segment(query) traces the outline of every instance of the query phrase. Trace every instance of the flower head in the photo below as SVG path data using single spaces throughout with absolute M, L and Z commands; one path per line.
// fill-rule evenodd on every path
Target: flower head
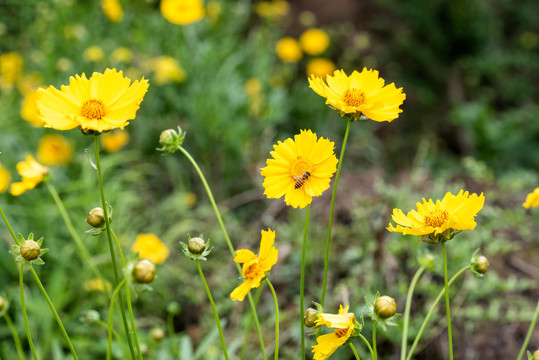
M 123 10 L 119 1 L 117 0 L 101 0 L 101 4 L 103 11 L 110 21 L 117 23 L 121 21 L 123 17 Z
M 312 75 L 309 79 L 310 87 L 319 95 L 327 99 L 326 104 L 340 112 L 341 116 L 348 114 L 352 115 L 356 121 L 362 114 L 373 121 L 391 121 L 397 118 L 399 113 L 403 111 L 399 107 L 403 102 L 406 96 L 402 91 L 402 88 L 397 89 L 393 83 L 384 86 L 385 81 L 379 77 L 378 71 L 365 69 L 360 73 L 355 71 L 348 77 L 343 70 L 336 70 L 333 76 L 327 75 L 326 79 L 327 85 L 323 79 Z
M 6 192 L 9 187 L 9 185 L 11 181 L 11 176 L 9 171 L 0 164 L 0 193 Z
M 168 56 L 159 56 L 151 61 L 151 66 L 154 72 L 153 79 L 157 85 L 162 85 L 175 82 L 183 82 L 186 78 L 186 74 L 180 64 L 175 58 Z
M 294 63 L 299 61 L 302 57 L 302 52 L 298 41 L 290 37 L 286 37 L 279 40 L 276 45 L 275 50 L 278 56 L 283 62 Z
M 275 231 L 268 230 L 266 231 L 262 230 L 260 248 L 258 256 L 249 250 L 244 249 L 236 251 L 236 256 L 233 260 L 238 263 L 243 263 L 242 272 L 244 278 L 244 282 L 233 290 L 230 296 L 232 300 L 237 300 L 242 301 L 249 291 L 253 288 L 257 288 L 260 284 L 262 280 L 266 278 L 266 273 L 270 271 L 273 265 L 277 262 L 278 256 L 278 250 L 273 245 L 275 238 Z
M 23 57 L 22 59 L 21 55 L 15 52 L 7 52 L 0 55 L 0 88 L 6 90 L 11 89 L 21 78 L 22 71 L 24 64 Z
M 312 197 L 321 195 L 329 186 L 330 180 L 336 170 L 338 160 L 334 154 L 334 143 L 327 139 L 322 138 L 318 139 L 316 135 L 309 130 L 303 130 L 293 139 L 289 138 L 283 142 L 278 142 L 271 154 L 273 158 L 267 160 L 267 166 L 261 169 L 261 175 L 265 177 L 263 185 L 268 198 L 280 198 L 284 195 L 285 203 L 295 208 L 302 208 L 311 203 Z
M 472 230 L 476 227 L 475 216 L 483 207 L 484 203 L 484 195 L 470 194 L 461 190 L 456 196 L 448 192 L 441 201 L 439 199 L 435 202 L 430 198 L 427 202 L 423 197 L 423 203 L 416 203 L 417 210 L 411 210 L 405 216 L 402 210 L 394 208 L 392 217 L 393 221 L 398 224 L 395 228 L 391 223 L 387 228 L 390 232 L 400 232 L 406 235 L 421 235 L 420 241 L 437 242 L 440 240 L 440 234 L 447 240 L 451 239 L 456 232 L 462 230 Z
M 539 206 L 539 187 L 536 187 L 533 192 L 528 194 L 526 200 L 522 205 L 526 208 L 528 209 L 532 207 L 536 207 Z
M 65 138 L 58 134 L 49 134 L 42 137 L 39 143 L 37 153 L 37 157 L 40 162 L 46 165 L 64 165 L 69 163 L 71 159 L 71 155 L 74 147 Z
M 89 47 L 84 51 L 82 55 L 84 59 L 90 62 L 97 62 L 103 60 L 105 56 L 105 54 L 103 50 L 100 46 L 94 45 Z
M 129 142 L 129 135 L 126 130 L 113 130 L 115 131 L 103 133 L 101 137 L 103 147 L 106 151 L 110 153 L 117 152 L 124 146 Z
M 163 16 L 170 22 L 180 25 L 187 25 L 201 20 L 205 14 L 204 6 L 201 0 L 162 0 L 160 4 L 160 9 Z
M 337 329 L 332 333 L 318 336 L 317 341 L 317 345 L 313 346 L 314 360 L 322 360 L 326 359 L 334 353 L 338 348 L 346 343 L 350 336 L 354 333 L 356 326 L 356 319 L 354 313 L 348 313 L 349 306 L 343 308 L 341 304 L 338 314 L 331 314 L 323 313 L 319 314 L 315 325 L 326 325 L 327 327 Z
M 20 195 L 26 191 L 32 189 L 42 182 L 48 173 L 48 168 L 42 165 L 35 160 L 33 156 L 27 155 L 25 161 L 19 162 L 17 165 L 17 170 L 22 178 L 21 182 L 14 183 L 11 185 L 10 192 L 12 195 L 16 196 Z
M 135 242 L 132 247 L 133 252 L 138 252 L 141 259 L 147 259 L 156 264 L 160 264 L 164 262 L 168 257 L 170 252 L 168 247 L 154 234 L 139 234 L 136 238 Z
M 37 96 L 37 90 L 31 90 L 25 95 L 21 104 L 21 110 L 20 114 L 23 119 L 29 122 L 36 127 L 42 127 L 44 123 L 38 116 L 37 103 L 36 104 Z
M 135 116 L 149 85 L 147 80 L 134 81 L 131 85 L 131 79 L 123 77 L 123 72 L 115 69 L 107 69 L 103 74 L 95 72 L 88 80 L 84 74 L 70 77 L 70 85 L 61 87 L 60 91 L 52 86 L 46 89 L 40 88 L 37 95 L 37 105 L 40 119 L 45 123 L 45 127 L 50 127 L 59 130 L 67 130 L 79 127 L 84 131 L 95 131 L 100 132 L 117 128 L 123 129 Z
M 331 60 L 324 58 L 314 58 L 307 63 L 306 67 L 306 71 L 308 76 L 314 75 L 316 77 L 320 77 L 323 79 L 325 79 L 327 75 L 332 74 L 335 70 L 335 64 Z
M 299 40 L 302 48 L 307 54 L 312 55 L 318 55 L 322 53 L 326 50 L 329 45 L 330 39 L 326 32 L 320 29 L 312 28 L 307 30 L 301 35 Z

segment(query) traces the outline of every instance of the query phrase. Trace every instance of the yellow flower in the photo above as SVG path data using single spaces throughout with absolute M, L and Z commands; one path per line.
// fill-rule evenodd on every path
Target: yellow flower
M 108 281 L 97 278 L 91 278 L 93 279 L 88 280 L 83 283 L 83 287 L 85 291 L 89 292 L 93 291 L 97 291 L 104 292 L 106 288 L 110 290 L 111 289 L 111 285 Z
M 300 47 L 298 41 L 293 38 L 289 37 L 285 37 L 278 41 L 276 45 L 275 51 L 276 51 L 278 57 L 284 62 L 292 62 L 290 63 L 298 62 L 302 57 L 302 52 Z
M 232 300 L 237 300 L 242 301 L 249 291 L 253 288 L 257 288 L 260 284 L 262 280 L 266 278 L 266 273 L 270 271 L 272 266 L 276 264 L 278 257 L 278 250 L 273 245 L 275 238 L 275 232 L 268 228 L 267 231 L 262 230 L 259 254 L 258 256 L 249 250 L 244 249 L 236 251 L 236 256 L 233 260 L 237 263 L 243 263 L 242 272 L 245 281 L 239 286 L 233 290 L 230 296 Z
M 177 60 L 169 56 L 161 56 L 156 58 L 151 61 L 151 66 L 154 72 L 153 79 L 157 85 L 161 85 L 174 82 L 183 82 L 187 75 Z
M 21 94 L 26 95 L 31 92 L 35 92 L 42 82 L 42 78 L 40 74 L 36 72 L 31 72 L 33 73 L 26 74 L 24 75 L 18 85 L 18 88 L 21 93 Z
M 535 189 L 532 193 L 528 194 L 526 200 L 523 204 L 524 207 L 528 209 L 532 207 L 536 207 L 539 206 L 539 187 L 537 188 L 535 188 Z
M 403 102 L 406 97 L 401 88 L 397 89 L 393 83 L 384 87 L 384 80 L 378 77 L 378 71 L 365 69 L 360 73 L 355 71 L 348 77 L 343 70 L 338 70 L 334 72 L 334 76 L 328 75 L 326 79 L 327 85 L 322 78 L 311 76 L 309 80 L 310 87 L 319 95 L 327 99 L 326 104 L 340 112 L 342 116 L 346 114 L 352 114 L 357 121 L 361 115 L 363 115 L 375 121 L 391 121 L 397 118 L 399 113 L 403 111 L 399 107 Z
M 259 16 L 267 18 L 277 18 L 286 16 L 290 10 L 290 5 L 287 1 L 281 0 L 274 1 L 262 1 L 255 3 L 255 11 Z
M 37 105 L 40 119 L 45 122 L 45 127 L 50 127 L 59 130 L 67 130 L 80 127 L 85 131 L 90 130 L 100 132 L 117 128 L 123 128 L 128 125 L 128 121 L 134 119 L 149 85 L 147 80 L 135 81 L 130 85 L 131 79 L 123 77 L 123 72 L 108 68 L 103 74 L 95 72 L 89 80 L 84 73 L 80 76 L 70 77 L 70 86 L 61 86 L 61 91 L 51 86 L 46 89 L 38 89 Z
M 21 106 L 21 112 L 20 114 L 23 119 L 29 122 L 36 127 L 42 127 L 44 123 L 38 116 L 37 103 L 36 104 L 37 96 L 37 90 L 33 90 L 35 91 L 28 92 L 23 99 Z
M 152 234 L 139 234 L 136 238 L 135 242 L 132 247 L 132 251 L 136 253 L 138 252 L 141 259 L 146 259 L 150 261 L 155 264 L 160 264 L 164 262 L 169 255 L 169 249 L 156 235 Z
M 0 164 L 0 193 L 6 192 L 9 187 L 9 186 L 11 179 L 10 172 L 6 169 Z
M 323 313 L 319 314 L 315 325 L 326 325 L 327 327 L 337 329 L 332 333 L 318 336 L 317 341 L 317 345 L 313 346 L 314 360 L 322 360 L 326 359 L 334 353 L 339 347 L 343 345 L 354 332 L 356 319 L 354 313 L 348 313 L 349 306 L 343 308 L 341 304 L 338 314 L 331 314 Z
M 302 48 L 307 54 L 312 55 L 318 55 L 322 53 L 326 50 L 329 45 L 330 39 L 326 32 L 320 29 L 313 28 L 307 30 L 301 35 L 299 40 Z
M 91 62 L 95 62 L 103 60 L 104 56 L 105 56 L 104 52 L 101 47 L 97 46 L 98 45 L 94 45 L 89 47 L 84 51 L 82 55 L 84 59 Z
M 69 163 L 71 159 L 71 155 L 73 150 L 73 147 L 70 142 L 66 141 L 61 135 L 57 134 L 50 134 L 42 137 L 39 143 L 37 153 L 37 157 L 40 162 L 46 165 L 64 165 Z
M 452 238 L 452 230 L 472 230 L 476 227 L 475 216 L 483 207 L 485 198 L 481 192 L 481 195 L 473 194 L 469 196 L 469 192 L 461 190 L 456 196 L 448 192 L 441 201 L 437 200 L 435 204 L 431 198 L 427 201 L 423 197 L 423 203 L 416 203 L 417 211 L 411 210 L 405 216 L 402 210 L 398 209 L 393 209 L 392 219 L 397 224 L 397 228 L 390 224 L 386 229 L 392 232 L 400 232 L 404 235 L 421 235 L 420 242 L 427 238 L 426 242 L 438 242 L 441 235 L 448 239 Z
M 307 76 L 313 75 L 316 77 L 320 77 L 325 80 L 327 74 L 328 75 L 334 73 L 335 69 L 335 64 L 331 60 L 324 58 L 314 58 L 308 62 L 306 68 Z
M 204 17 L 205 11 L 201 0 L 162 0 L 160 4 L 160 9 L 163 16 L 170 22 L 180 25 L 187 25 L 199 21 Z
M 7 52 L 0 55 L 0 88 L 6 90 L 10 89 L 20 80 L 24 63 L 23 59 L 18 53 L 14 52 Z
M 32 189 L 42 182 L 48 173 L 48 168 L 42 165 L 35 160 L 33 156 L 27 155 L 25 161 L 19 162 L 16 167 L 18 172 L 22 178 L 22 182 L 19 182 L 11 184 L 10 193 L 15 196 L 19 196 L 26 191 Z
M 119 1 L 117 0 L 101 0 L 101 4 L 104 14 L 108 17 L 110 21 L 117 23 L 121 21 L 123 17 L 123 10 Z
M 131 61 L 133 56 L 131 50 L 125 47 L 120 47 L 116 49 L 111 53 L 111 57 L 113 61 L 118 62 L 124 62 L 126 63 Z
M 259 95 L 261 91 L 262 87 L 262 86 L 260 82 L 257 78 L 250 78 L 245 84 L 245 91 L 249 97 L 255 97 Z
M 115 131 L 103 133 L 101 136 L 101 140 L 103 147 L 107 152 L 112 153 L 117 152 L 124 146 L 129 142 L 129 134 L 124 130 L 113 130 Z
M 221 4 L 217 1 L 209 1 L 206 6 L 208 18 L 212 21 L 217 21 L 222 11 L 221 6 Z
M 269 198 L 280 198 L 284 195 L 285 203 L 295 208 L 302 208 L 311 203 L 312 197 L 319 196 L 329 187 L 330 180 L 336 170 L 338 161 L 334 154 L 334 143 L 327 139 L 322 138 L 318 139 L 316 135 L 309 130 L 302 130 L 293 140 L 289 138 L 273 146 L 274 150 L 270 153 L 273 159 L 267 159 L 267 166 L 261 169 L 261 175 L 265 177 L 263 185 L 265 189 L 264 193 Z

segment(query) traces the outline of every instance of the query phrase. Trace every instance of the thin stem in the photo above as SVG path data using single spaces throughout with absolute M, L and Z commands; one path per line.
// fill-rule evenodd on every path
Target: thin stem
M 368 348 L 371 354 L 371 356 L 374 360 L 374 354 L 373 349 L 370 344 L 368 340 L 361 334 L 358 334 L 360 338 L 364 341 Z
M 413 277 L 407 295 L 405 308 L 403 326 L 403 331 L 401 343 L 401 355 L 400 359 L 405 360 L 406 355 L 407 341 L 410 312 L 411 304 L 412 300 L 412 296 L 418 281 L 425 269 L 422 265 L 416 272 Z
M 32 339 L 28 321 L 26 310 L 24 292 L 24 285 L 23 278 L 24 266 L 25 265 L 21 264 L 20 269 L 20 286 L 21 304 L 25 326 L 27 337 L 31 350 L 34 360 L 38 360 L 38 357 L 36 353 Z
M 274 301 L 275 311 L 275 348 L 274 359 L 277 360 L 279 355 L 279 309 L 277 296 L 275 291 L 271 283 L 267 277 L 265 278 L 266 282 L 268 285 L 272 293 Z
M 445 289 L 442 289 L 434 301 L 426 316 L 414 341 L 406 359 L 406 360 L 410 360 L 426 326 L 429 320 L 437 305 L 441 299 L 445 292 Z M 448 283 L 448 287 L 452 285 L 452 284 L 462 273 L 471 268 L 469 264 L 468 266 L 462 268 L 450 279 Z
M 196 262 L 198 271 L 202 280 L 209 300 L 211 304 L 215 319 L 219 332 L 221 344 L 225 359 L 229 359 L 225 341 L 218 313 L 214 301 L 207 283 L 201 268 L 199 260 L 197 258 Z
M 373 356 L 373 360 L 377 360 L 377 345 L 376 336 L 377 324 L 378 323 L 374 322 L 372 332 L 372 340 Z
M 342 146 L 334 183 L 333 188 L 332 196 L 329 219 L 327 236 L 325 249 L 324 266 L 324 272 L 322 290 L 321 298 L 321 302 L 322 308 L 324 305 L 327 283 L 327 277 L 329 257 L 329 253 L 331 237 L 334 209 L 337 187 L 344 155 L 349 133 L 350 130 L 351 120 L 348 120 Z
M 301 360 L 305 360 L 305 334 L 303 314 L 305 310 L 304 303 L 304 295 L 305 273 L 305 266 L 306 246 L 308 235 L 309 220 L 310 210 L 310 204 L 307 206 L 305 224 L 303 242 L 302 247 L 301 268 L 300 291 L 300 319 L 301 341 Z
M 249 317 L 244 331 L 244 337 L 242 347 L 240 354 L 239 359 L 244 359 L 248 340 L 249 338 L 250 330 L 252 323 L 252 317 Z M 258 287 L 255 293 L 254 300 L 255 308 L 258 303 L 262 293 L 263 287 L 261 282 L 261 286 Z
M 0 207 L 0 212 L 5 224 L 7 224 L 6 225 L 12 236 L 12 237 L 17 245 L 21 245 L 20 244 L 17 237 L 12 228 L 1 206 Z
M 356 360 L 360 360 L 360 358 L 353 344 L 350 341 L 349 345 L 352 351 L 355 356 Z
M 17 333 L 13 323 L 8 313 L 6 311 L 3 316 L 10 329 L 17 352 L 18 356 L 20 360 L 25 360 L 25 356 L 23 351 L 22 348 L 20 339 Z
M 99 186 L 107 233 L 110 254 L 114 272 L 116 287 L 120 283 L 119 278 L 116 259 L 112 241 L 112 233 L 110 228 L 110 224 L 108 210 L 108 205 L 105 199 L 102 175 L 99 154 L 99 144 L 98 135 L 94 135 L 95 155 L 95 163 L 98 174 Z M 121 306 L 120 312 L 122 317 L 124 328 L 128 341 L 132 359 L 136 358 L 131 337 L 131 334 L 125 312 L 123 297 L 121 292 L 119 292 L 120 308 Z M 142 356 L 139 351 L 138 355 L 142 360 Z
M 525 339 L 521 349 L 517 358 L 517 360 L 521 360 L 525 353 L 528 344 L 531 338 L 534 329 L 538 318 L 539 316 L 539 301 L 538 301 L 532 321 L 529 328 Z
M 449 355 L 449 360 L 453 360 L 453 347 L 452 338 L 451 323 L 450 308 L 448 288 L 447 262 L 447 257 L 445 245 L 445 242 L 442 241 L 442 246 L 444 265 L 444 271 L 445 293 L 446 308 L 447 322 L 448 337 Z
M 169 313 L 167 317 L 167 325 L 170 341 L 170 343 L 172 347 L 172 353 L 178 358 L 176 359 L 181 359 L 181 357 L 178 346 L 176 346 L 175 335 L 173 320 L 174 315 L 170 313 Z
M 114 305 L 116 301 L 116 299 L 120 292 L 122 286 L 124 286 L 126 282 L 126 279 L 123 279 L 114 291 L 111 297 L 111 301 L 109 309 L 108 330 L 108 343 L 106 359 L 110 360 L 111 356 L 112 339 L 113 329 L 113 315 Z

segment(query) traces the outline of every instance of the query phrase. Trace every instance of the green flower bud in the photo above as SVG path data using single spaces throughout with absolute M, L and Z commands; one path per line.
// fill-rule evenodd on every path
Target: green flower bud
M 472 264 L 474 270 L 482 274 L 484 274 L 487 272 L 489 265 L 488 259 L 484 256 L 479 256 L 474 259 L 473 264 L 473 266 Z
M 166 145 L 172 143 L 175 137 L 179 136 L 178 135 L 175 130 L 171 129 L 167 129 L 167 130 L 162 131 L 161 135 L 160 133 L 159 141 L 162 145 Z
M 172 315 L 176 315 L 180 313 L 181 309 L 180 304 L 176 302 L 172 302 L 167 305 L 167 312 Z
M 375 302 L 375 307 L 374 305 L 375 310 L 381 318 L 385 319 L 390 317 L 396 314 L 397 308 L 397 307 L 396 303 L 394 299 L 388 296 L 382 296 L 378 298 L 377 298 Z
M 1 313 L 4 309 L 6 305 L 6 303 L 5 299 L 1 296 L 0 297 L 0 311 Z
M 21 244 L 20 249 L 20 253 L 23 258 L 30 261 L 34 260 L 40 256 L 41 249 L 39 244 L 36 241 L 32 240 L 26 240 Z
M 156 273 L 156 268 L 154 264 L 150 261 L 146 259 L 143 259 L 138 261 L 135 265 L 133 270 L 133 274 L 135 278 L 138 282 L 145 283 L 150 283 L 154 280 Z
M 206 248 L 206 245 L 203 239 L 199 237 L 193 237 L 195 238 L 190 238 L 188 241 L 188 250 L 193 254 L 198 255 L 202 253 L 203 253 Z
M 318 317 L 319 311 L 316 311 L 318 310 L 311 308 L 309 308 L 305 310 L 304 315 L 304 322 L 305 326 L 311 328 L 317 326 L 316 321 Z
M 100 321 L 100 315 L 98 311 L 94 310 L 87 310 L 83 315 L 81 318 L 82 321 L 88 324 L 92 324 L 96 323 Z
M 105 223 L 105 217 L 104 210 L 98 207 L 97 207 L 95 208 L 94 208 L 88 213 L 87 220 L 86 220 L 89 225 L 95 228 L 99 228 L 103 226 Z
M 164 339 L 165 335 L 164 331 L 160 328 L 153 328 L 150 334 L 152 339 L 156 342 L 160 342 Z

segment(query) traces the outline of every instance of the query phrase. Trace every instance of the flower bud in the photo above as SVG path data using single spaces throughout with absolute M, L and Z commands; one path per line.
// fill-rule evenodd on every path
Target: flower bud
M 195 238 L 190 238 L 188 241 L 188 250 L 193 254 L 198 255 L 204 252 L 206 245 L 203 239 L 199 237 L 193 237 Z
M 536 350 L 533 354 L 532 360 L 539 360 L 539 350 Z
M 101 317 L 100 316 L 99 312 L 98 312 L 95 310 L 87 310 L 83 315 L 81 318 L 82 321 L 88 324 L 93 324 L 99 322 Z
M 86 220 L 89 225 L 95 228 L 99 228 L 103 226 L 105 223 L 105 217 L 104 210 L 98 207 L 97 207 L 95 208 L 94 208 L 88 213 L 87 220 Z
M 484 256 L 479 256 L 475 258 L 473 262 L 473 266 L 474 270 L 482 274 L 484 274 L 487 272 L 489 265 L 488 259 Z
M 160 328 L 154 328 L 151 330 L 151 334 L 150 334 L 152 339 L 157 342 L 161 342 L 164 339 L 165 335 L 164 331 Z
M 1 313 L 4 309 L 6 305 L 6 302 L 2 296 L 0 296 L 0 311 Z
M 385 319 L 395 315 L 396 311 L 397 311 L 397 307 L 396 303 L 394 299 L 388 296 L 382 296 L 378 298 L 377 298 L 375 302 L 375 307 L 374 305 L 375 310 L 379 315 L 380 317 Z
M 41 250 L 40 246 L 36 241 L 32 240 L 26 240 L 21 244 L 20 249 L 20 253 L 23 258 L 30 261 L 34 260 L 40 256 Z
M 305 326 L 311 328 L 317 326 L 316 321 L 318 317 L 319 311 L 316 311 L 318 310 L 311 308 L 309 308 L 305 310 L 304 315 L 304 322 Z
M 167 305 L 167 312 L 172 315 L 176 315 L 180 313 L 181 309 L 180 304 L 176 302 L 172 302 Z
M 143 259 L 138 261 L 135 265 L 133 270 L 133 274 L 135 278 L 138 282 L 145 283 L 149 283 L 153 281 L 155 277 L 156 273 L 156 268 L 154 264 L 150 261 L 146 259 Z
M 160 133 L 159 142 L 163 145 L 170 144 L 174 139 L 174 138 L 178 136 L 178 135 L 175 130 L 171 129 L 167 129 L 167 130 L 162 131 L 161 135 Z

